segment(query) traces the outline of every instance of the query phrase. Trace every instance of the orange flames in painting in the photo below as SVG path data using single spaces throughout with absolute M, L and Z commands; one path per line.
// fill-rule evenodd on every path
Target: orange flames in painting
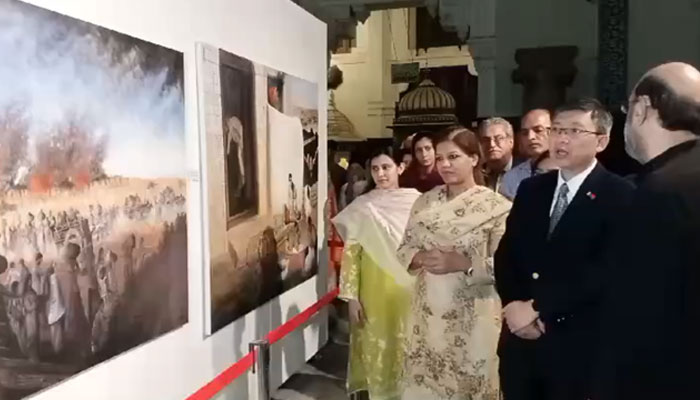
M 29 181 L 29 191 L 37 193 L 44 193 L 49 191 L 53 186 L 53 179 L 51 174 L 34 174 Z

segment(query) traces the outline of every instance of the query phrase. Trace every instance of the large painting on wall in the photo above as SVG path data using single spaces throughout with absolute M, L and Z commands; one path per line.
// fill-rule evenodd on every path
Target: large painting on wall
M 0 399 L 19 399 L 187 323 L 187 263 L 185 155 L 183 83 L 183 57 L 178 52 L 14 0 L 1 0 L 0 11 Z
M 206 146 L 210 255 L 210 333 L 217 330 L 317 273 L 318 107 L 319 101 L 317 85 L 213 47 L 200 45 L 198 68 L 206 129 Z

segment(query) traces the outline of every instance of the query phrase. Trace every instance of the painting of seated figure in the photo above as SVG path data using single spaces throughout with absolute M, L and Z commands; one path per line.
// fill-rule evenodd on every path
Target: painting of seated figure
M 206 115 L 205 127 L 209 229 L 209 260 L 210 332 L 216 331 L 316 274 L 318 262 L 317 224 L 318 220 L 318 112 L 319 98 L 318 85 L 202 43 L 199 49 L 198 68 L 202 91 L 200 95 Z

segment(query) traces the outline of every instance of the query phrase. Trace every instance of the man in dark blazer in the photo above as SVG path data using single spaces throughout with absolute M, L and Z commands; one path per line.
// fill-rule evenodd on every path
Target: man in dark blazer
M 504 322 L 499 347 L 501 384 L 505 400 L 585 400 L 591 395 L 590 374 L 600 326 L 600 304 L 608 273 L 607 262 L 611 236 L 616 225 L 616 217 L 629 199 L 633 185 L 606 171 L 596 160 L 596 155 L 607 147 L 613 116 L 595 99 L 582 99 L 556 109 L 550 133 L 550 152 L 560 170 L 527 179 L 520 186 L 507 222 L 506 230 L 495 256 L 496 285 L 504 307 Z
M 656 67 L 643 76 L 629 97 L 625 133 L 626 151 L 644 166 L 637 178 L 633 202 L 627 211 L 622 235 L 615 241 L 617 249 L 610 289 L 610 301 L 605 308 L 611 312 L 606 323 L 607 331 L 602 337 L 609 341 L 601 353 L 611 357 L 604 360 L 597 370 L 611 372 L 606 378 L 611 390 L 593 399 L 628 400 L 667 399 L 678 400 L 700 399 L 700 250 L 700 123 L 700 72 L 689 64 L 671 63 Z

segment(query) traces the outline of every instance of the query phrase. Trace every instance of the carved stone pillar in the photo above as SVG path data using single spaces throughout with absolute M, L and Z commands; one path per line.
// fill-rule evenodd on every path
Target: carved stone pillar
M 598 4 L 599 10 L 598 18 L 599 22 L 598 49 L 599 53 L 598 60 L 598 95 L 601 101 L 611 108 L 615 108 L 627 100 L 628 35 L 628 11 L 629 7 L 628 0 L 600 0 Z
M 518 64 L 518 68 L 514 70 L 512 76 L 513 82 L 524 86 L 523 99 L 523 112 L 535 108 L 543 108 L 552 109 L 563 103 L 566 98 L 566 88 L 572 84 L 577 72 L 574 60 L 578 54 L 578 48 L 574 46 L 558 46 L 550 47 L 518 49 L 515 54 L 515 60 Z
M 482 38 L 469 41 L 469 49 L 472 56 L 478 77 L 477 117 L 487 117 L 497 115 L 496 102 L 496 42 L 495 38 Z

